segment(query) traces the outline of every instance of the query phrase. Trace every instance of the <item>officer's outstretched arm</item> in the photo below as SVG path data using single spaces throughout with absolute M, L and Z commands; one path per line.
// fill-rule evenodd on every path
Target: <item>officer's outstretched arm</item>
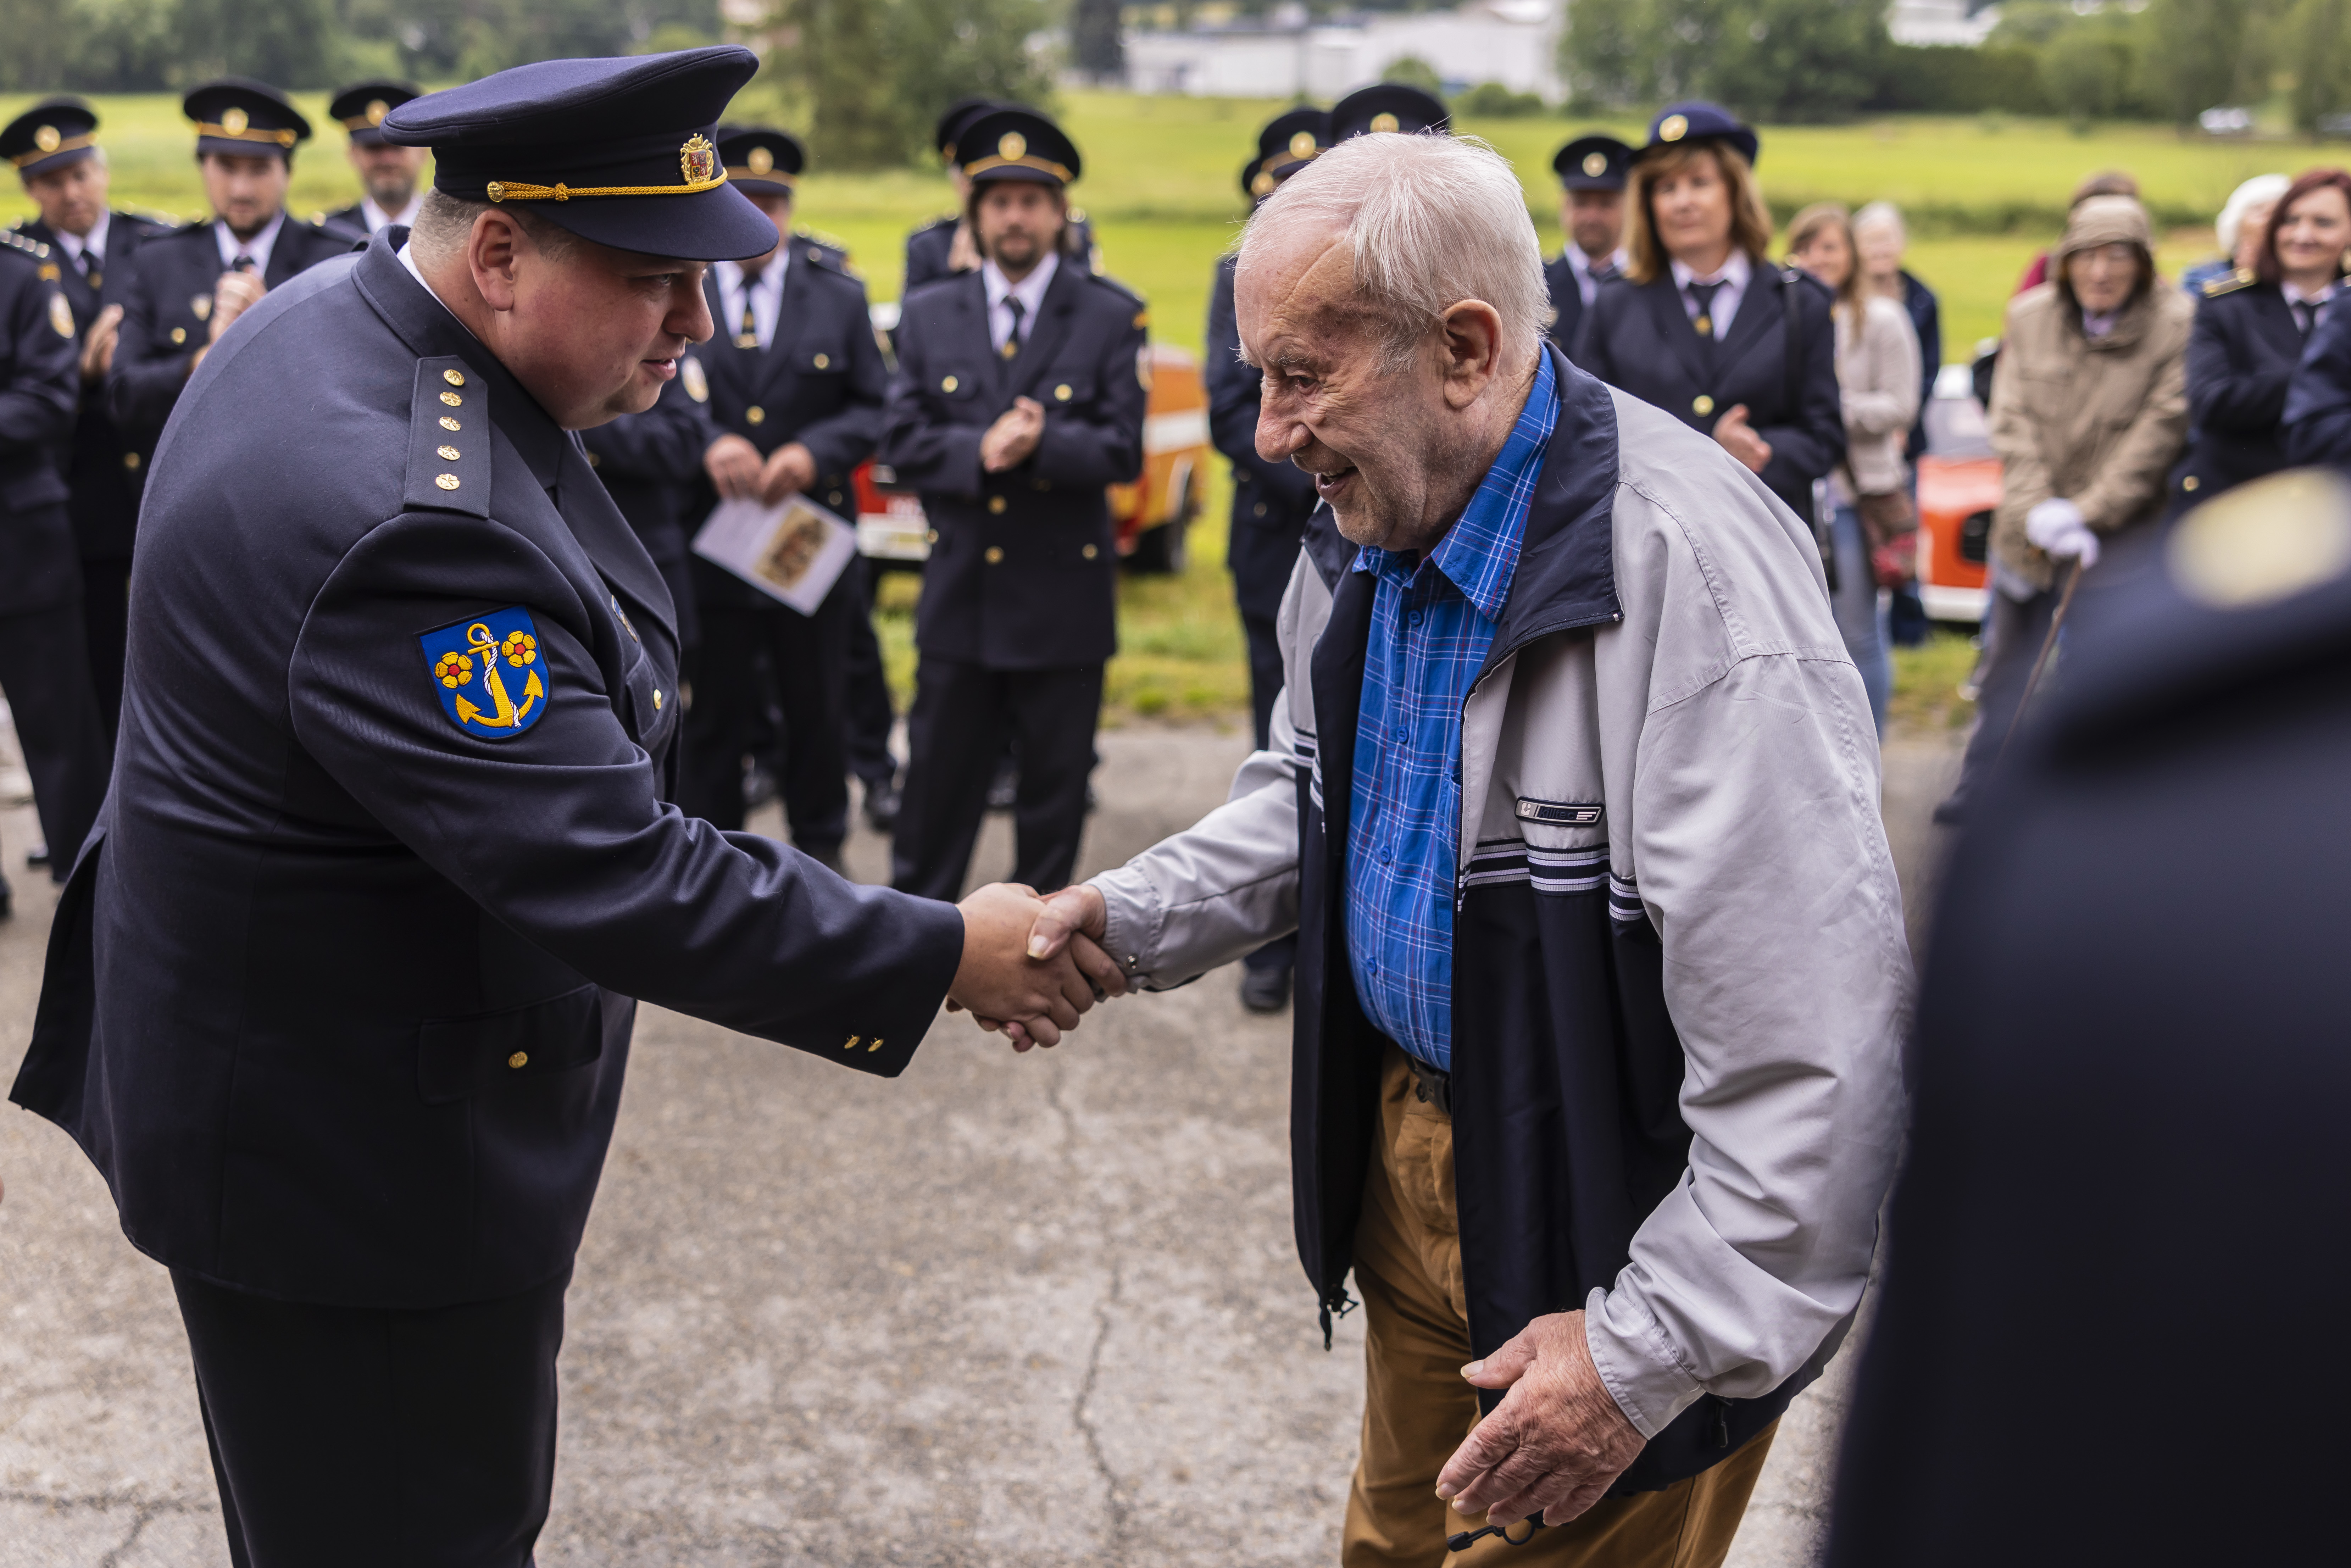
M 284 678 L 298 743 L 384 830 L 504 924 L 590 979 L 621 992 L 889 1076 L 902 1070 L 947 992 L 964 950 L 964 922 L 954 906 L 847 883 L 773 841 L 720 831 L 660 800 L 658 771 L 641 737 L 665 747 L 677 704 L 606 596 L 589 600 L 528 538 L 491 519 L 412 510 L 372 529 L 340 560 L 311 606 Z M 626 669 L 620 692 L 607 690 L 603 668 Z

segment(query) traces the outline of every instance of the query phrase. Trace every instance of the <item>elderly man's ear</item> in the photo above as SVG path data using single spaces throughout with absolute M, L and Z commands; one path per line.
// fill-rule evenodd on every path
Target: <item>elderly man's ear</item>
M 1484 301 L 1472 299 L 1460 302 L 1447 309 L 1442 319 L 1446 402 L 1455 410 L 1464 409 L 1485 394 L 1503 367 L 1501 357 L 1502 328 L 1499 313 Z

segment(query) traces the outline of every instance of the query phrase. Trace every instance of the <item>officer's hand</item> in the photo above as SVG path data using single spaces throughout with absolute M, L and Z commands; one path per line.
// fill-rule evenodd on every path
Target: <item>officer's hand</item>
M 1517 1336 L 1483 1360 L 1462 1368 L 1465 1379 L 1480 1389 L 1510 1388 L 1499 1406 L 1478 1424 L 1440 1473 L 1436 1491 L 1460 1513 L 1504 1525 L 1541 1513 L 1546 1524 L 1562 1524 L 1584 1512 L 1643 1450 L 1646 1441 L 1623 1413 L 1601 1380 L 1589 1352 L 1583 1311 L 1538 1316 Z
M 755 497 L 758 493 L 764 464 L 757 447 L 746 437 L 731 433 L 720 435 L 706 450 L 703 464 L 722 498 Z
M 1746 404 L 1734 404 L 1717 423 L 1713 434 L 1718 443 L 1751 471 L 1761 474 L 1772 458 L 1772 448 L 1748 424 L 1749 412 Z
M 758 479 L 758 496 L 763 505 L 775 506 L 788 494 L 805 491 L 814 484 L 815 465 L 812 455 L 803 444 L 794 442 L 780 447 L 768 458 Z
M 1096 1001 L 1125 994 L 1131 985 L 1118 963 L 1093 940 L 1081 933 L 1065 938 L 1069 953 L 1092 988 Z M 1037 1043 L 1050 1047 L 1058 1043 L 1058 1031 L 1050 1031 L 1050 1019 L 994 1019 L 982 1017 L 975 1019 L 984 1030 L 1003 1033 L 1017 1052 L 1023 1052 Z
M 1059 1030 L 1071 1030 L 1095 999 L 1094 987 L 1066 952 L 1046 960 L 1029 956 L 1029 936 L 1043 905 L 1031 888 L 998 883 L 981 888 L 960 903 L 966 931 L 963 956 L 948 993 L 950 1004 L 988 1019 L 1047 1019 Z
M 985 470 L 999 473 L 1019 465 L 1033 454 L 1042 435 L 1045 410 L 1039 401 L 1023 396 L 994 422 L 983 437 L 980 452 Z
M 123 306 L 107 305 L 89 328 L 80 359 L 80 374 L 85 382 L 95 382 L 103 379 L 110 370 L 119 339 L 119 326 L 123 315 Z
M 223 273 L 216 286 L 211 316 L 208 341 L 215 342 L 239 315 L 263 298 L 267 288 L 257 271 Z

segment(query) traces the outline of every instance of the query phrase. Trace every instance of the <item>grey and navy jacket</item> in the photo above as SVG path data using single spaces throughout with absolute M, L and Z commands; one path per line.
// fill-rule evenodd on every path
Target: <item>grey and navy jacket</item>
M 1650 1490 L 1706 1469 L 1774 1419 L 1841 1343 L 1865 1286 L 1901 1126 L 1898 1051 L 1911 978 L 1898 888 L 1878 812 L 1878 756 L 1864 693 L 1833 622 L 1810 534 L 1760 479 L 1682 423 L 1572 368 L 1552 349 L 1562 402 L 1499 631 L 1463 709 L 1451 1073 L 1460 1236 L 1473 1354 L 1487 1355 L 1538 1316 L 1581 1306 L 1599 1374 L 1649 1445 L 1614 1490 Z M 1244 764 L 1226 806 L 1102 877 L 1111 951 L 1147 988 L 1176 985 L 1298 928 L 1292 1121 L 1296 1232 L 1302 1262 L 1326 1312 L 1343 1306 L 1365 1167 L 1374 1147 L 1381 1051 L 1349 978 L 1343 906 L 1350 776 L 1374 585 L 1323 510 L 1311 527 L 1279 621 L 1288 681 L 1269 747 Z

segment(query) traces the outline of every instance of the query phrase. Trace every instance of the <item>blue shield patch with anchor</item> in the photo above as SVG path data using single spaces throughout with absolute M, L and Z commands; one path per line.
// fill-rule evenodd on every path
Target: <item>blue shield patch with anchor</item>
M 443 627 L 419 638 L 433 684 L 447 716 L 462 732 L 490 739 L 507 738 L 528 728 L 542 716 L 548 706 L 548 669 L 531 617 L 521 606 L 511 606 L 481 617 Z

